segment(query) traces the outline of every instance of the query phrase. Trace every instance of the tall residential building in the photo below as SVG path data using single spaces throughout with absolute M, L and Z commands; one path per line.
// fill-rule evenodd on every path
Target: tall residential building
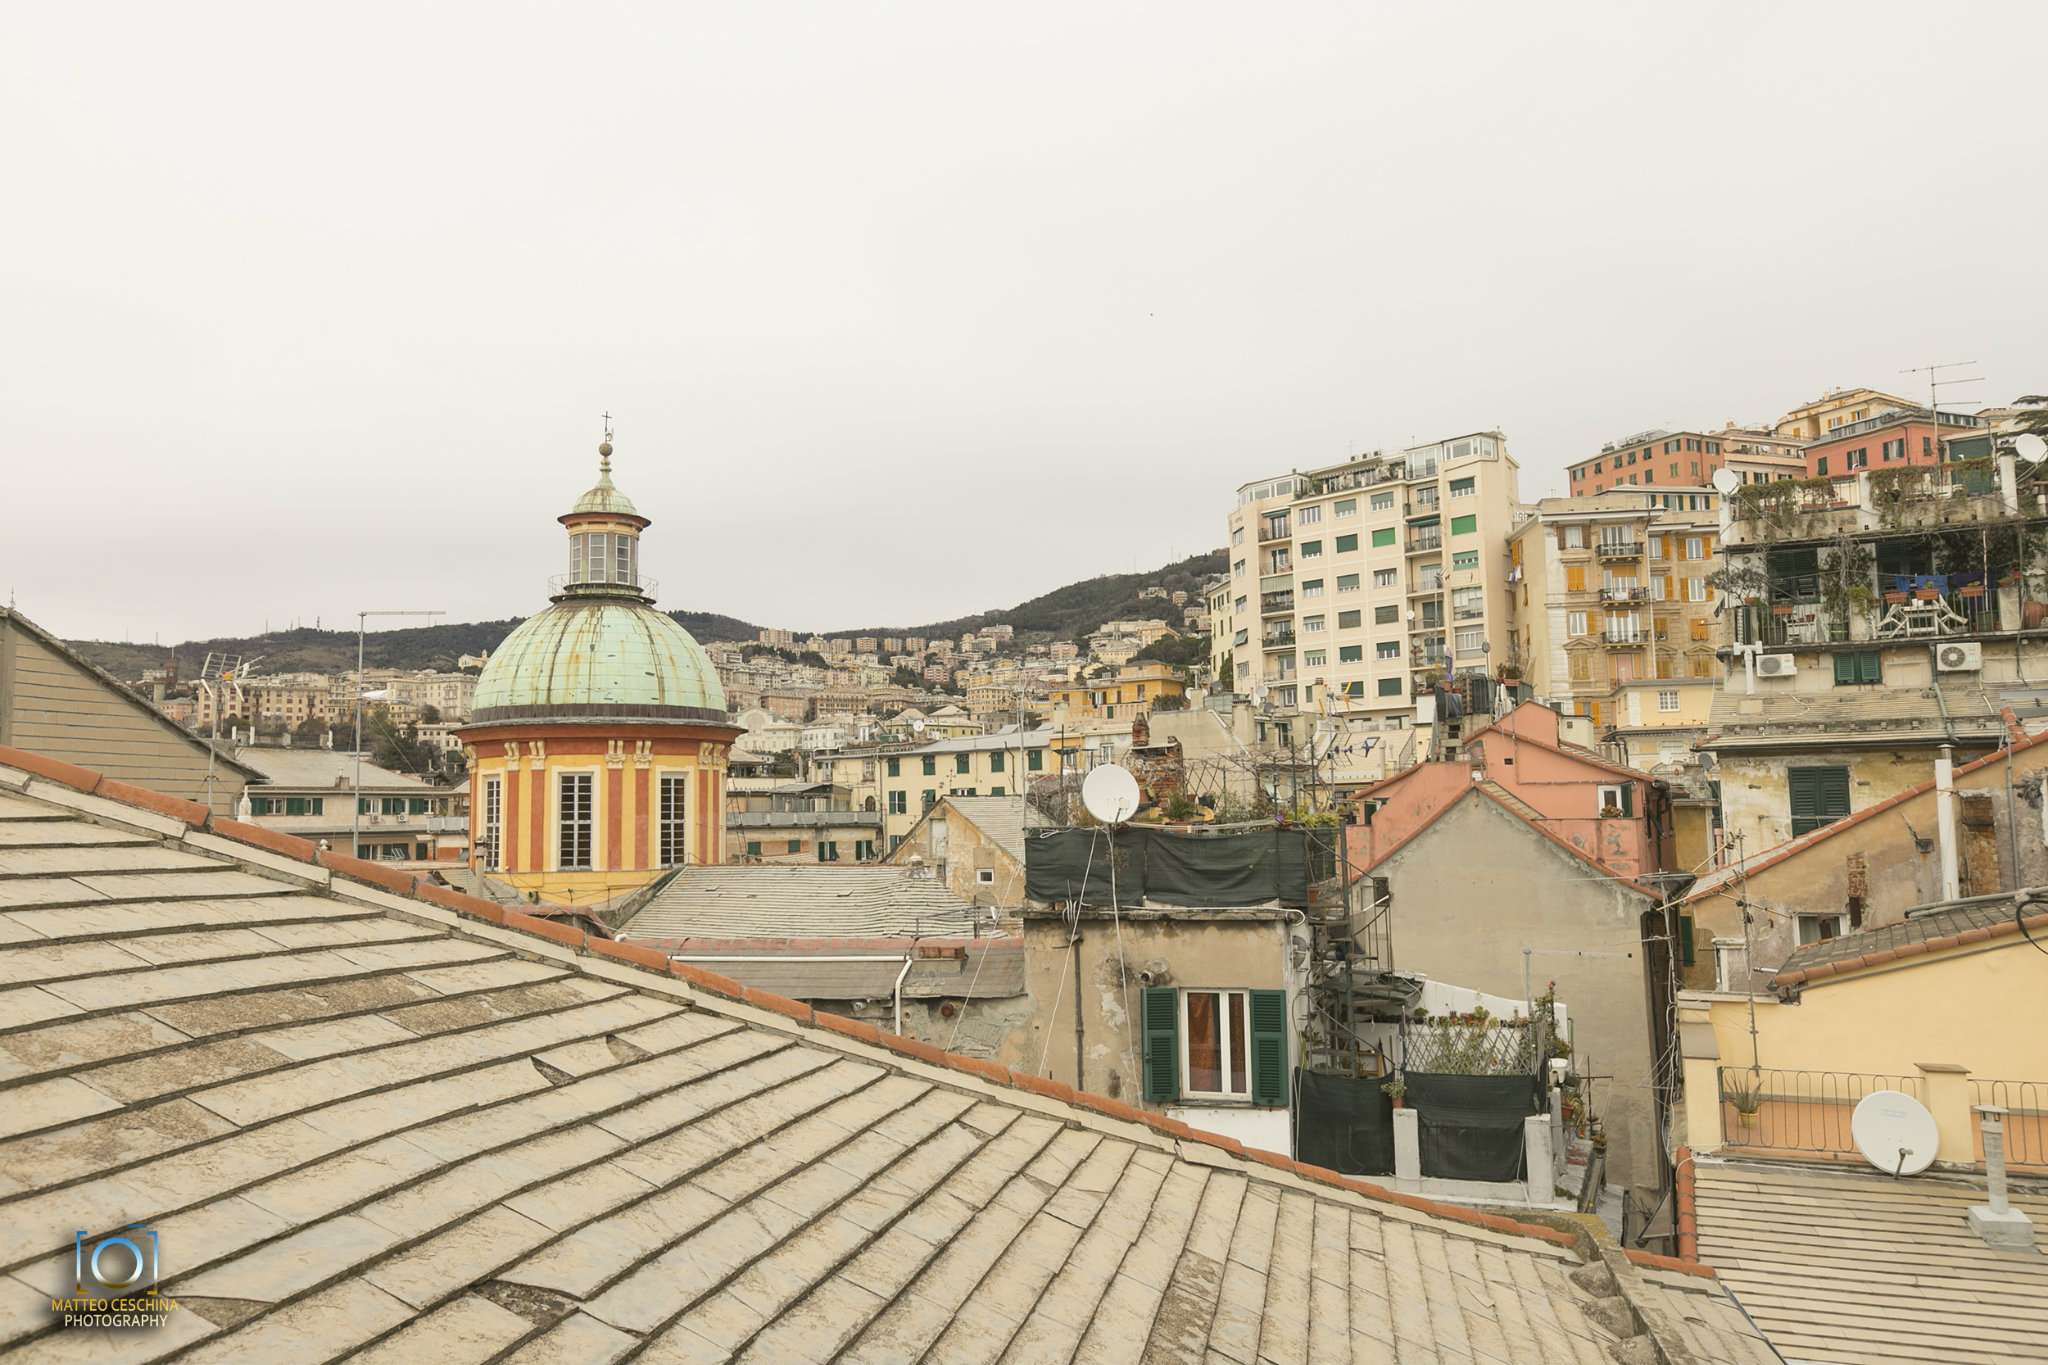
M 1517 654 L 1536 697 L 1566 714 L 1591 717 L 1597 730 L 1662 724 L 1660 717 L 1704 714 L 1705 702 L 1687 706 L 1689 690 L 1710 694 L 1720 671 L 1715 654 L 1715 590 L 1708 578 L 1718 566 L 1719 497 L 1707 488 L 1677 488 L 1655 492 L 1626 487 L 1590 497 L 1549 498 L 1537 502 L 1509 536 L 1508 553 L 1516 612 Z M 1647 721 L 1633 685 L 1656 682 Z
M 1567 467 L 1569 492 L 1575 496 L 1593 495 L 1616 487 L 1639 486 L 1701 487 L 1708 485 L 1715 470 L 1721 467 L 1724 443 L 1720 435 L 1690 430 L 1678 431 L 1647 430 L 1604 445 L 1599 453 Z
M 1882 411 L 1913 406 L 1910 400 L 1870 388 L 1832 388 L 1816 399 L 1792 408 L 1773 425 L 1774 434 L 1806 443 L 1821 439 L 1839 427 L 1864 420 Z
M 1984 418 L 1951 411 L 1935 413 L 1924 407 L 1902 405 L 1883 408 L 1860 420 L 1841 424 L 1802 447 L 1806 478 L 1841 478 L 1862 471 L 1944 463 L 1947 442 L 1986 431 L 1989 424 Z
M 1232 687 L 1279 710 L 1316 707 L 1398 729 L 1413 717 L 1415 688 L 1449 674 L 1491 673 L 1514 657 L 1504 547 L 1516 513 L 1518 468 L 1499 432 L 1482 432 L 1243 485 L 1229 518 Z

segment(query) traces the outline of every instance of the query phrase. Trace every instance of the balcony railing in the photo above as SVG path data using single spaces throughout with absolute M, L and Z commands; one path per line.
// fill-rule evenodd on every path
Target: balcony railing
M 1484 605 L 1470 606 L 1458 607 L 1453 610 L 1452 617 L 1453 621 L 1467 621 L 1483 619 L 1485 614 Z
M 1293 627 L 1290 625 L 1283 628 L 1266 630 L 1262 636 L 1262 647 L 1269 649 L 1291 647 L 1296 643 L 1296 633 Z
M 1603 540 L 1596 545 L 1596 553 L 1601 560 L 1624 559 L 1639 559 L 1643 557 L 1644 544 L 1639 541 L 1611 541 Z
M 1603 645 L 1609 648 L 1630 649 L 1644 647 L 1648 642 L 1647 638 L 1639 633 L 1611 632 L 1603 632 L 1601 638 Z
M 1924 589 L 1913 593 L 1886 592 L 1873 608 L 1872 642 L 1963 637 L 2015 628 L 2003 623 L 1994 595 L 1965 589 L 1944 593 Z M 1736 643 L 1756 643 L 1768 648 L 1848 642 L 1852 639 L 1848 617 L 1825 606 L 1816 596 L 1800 600 L 1778 600 L 1767 606 L 1760 602 L 1748 603 L 1736 614 Z
M 2048 1168 L 2048 1082 L 1976 1079 L 1970 1080 L 1972 1106 L 1995 1105 L 2008 1111 L 2002 1121 L 2005 1133 L 2005 1147 L 2008 1164 Z M 1976 1142 L 1976 1159 L 1983 1160 L 1980 1130 Z
M 1599 596 L 1602 601 L 1613 602 L 1644 602 L 1650 600 L 1650 589 L 1639 586 L 1632 587 L 1604 586 L 1599 591 Z
M 1290 529 L 1287 521 L 1283 518 L 1277 521 L 1268 520 L 1261 523 L 1259 538 L 1261 543 L 1289 539 Z
M 1443 582 L 1441 578 L 1425 578 L 1415 583 L 1409 590 L 1408 595 L 1413 596 L 1437 595 L 1443 591 Z
M 1858 1152 L 1850 1133 L 1850 1118 L 1857 1104 L 1871 1092 L 1896 1089 L 1920 1099 L 1920 1078 L 1869 1074 L 1720 1067 L 1718 1073 L 1723 1130 L 1729 1145 L 1785 1152 L 1808 1152 L 1853 1157 Z
M 1270 616 L 1289 613 L 1293 611 L 1295 603 L 1294 594 L 1288 593 L 1263 594 L 1261 598 L 1261 614 Z
M 1440 533 L 1433 534 L 1420 534 L 1409 537 L 1407 548 L 1408 553 L 1418 553 L 1433 550 L 1440 549 L 1442 544 L 1442 537 Z

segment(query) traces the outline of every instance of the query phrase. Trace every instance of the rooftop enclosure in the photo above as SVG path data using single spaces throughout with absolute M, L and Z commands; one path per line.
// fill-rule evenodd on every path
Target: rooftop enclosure
M 1268 827 L 1206 834 L 1127 826 L 1116 830 L 1102 827 L 1028 831 L 1024 842 L 1028 898 L 1036 902 L 1136 907 L 1148 902 L 1174 906 L 1228 908 L 1271 904 L 1304 909 L 1310 905 L 1310 887 L 1336 875 L 1336 829 Z
M 1778 481 L 1739 488 L 1724 501 L 1726 566 L 1715 580 L 1731 603 L 1736 644 L 1780 647 L 1959 639 L 2048 627 L 2048 486 L 2004 454 L 1937 465 L 1858 471 L 1853 477 Z

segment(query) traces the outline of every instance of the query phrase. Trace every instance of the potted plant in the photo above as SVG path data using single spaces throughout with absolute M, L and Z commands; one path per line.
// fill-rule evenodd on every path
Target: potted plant
M 1963 585 L 1959 590 L 1959 595 L 1966 598 L 1982 598 L 1985 594 L 1985 585 L 1981 582 Z
M 1762 1092 L 1759 1084 L 1735 1080 L 1724 1082 L 1724 1096 L 1735 1111 L 1740 1130 L 1746 1133 L 1755 1126 L 1762 1102 Z
M 1401 1076 L 1397 1075 L 1392 1079 L 1383 1084 L 1381 1088 L 1384 1093 L 1389 1096 L 1395 1109 L 1401 1109 L 1405 1107 L 1405 1081 Z

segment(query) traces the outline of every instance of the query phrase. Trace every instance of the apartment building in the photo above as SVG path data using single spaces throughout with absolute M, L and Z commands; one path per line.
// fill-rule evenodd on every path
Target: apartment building
M 1702 488 L 1710 483 L 1713 473 L 1721 467 L 1728 443 L 1720 434 L 1689 430 L 1678 431 L 1646 430 L 1604 445 L 1599 453 L 1568 466 L 1568 485 L 1571 496 L 1595 495 L 1611 488 L 1668 485 Z
M 2000 450 L 1989 457 L 1930 465 L 1858 468 L 1850 476 L 1737 489 L 1721 507 L 1733 653 L 1700 747 L 1717 765 L 1723 830 L 1741 838 L 1748 858 L 1865 811 L 2039 728 L 2048 705 L 2048 652 L 2040 633 L 2048 617 L 2048 563 L 2042 552 L 2048 497 L 2035 472 Z
M 1231 560 L 1229 636 L 1234 689 L 1278 710 L 1317 708 L 1397 728 L 1412 718 L 1416 687 L 1450 674 L 1491 673 L 1514 657 L 1504 546 L 1516 516 L 1518 468 L 1499 432 L 1480 432 L 1241 486 L 1227 525 Z
M 1718 567 L 1719 497 L 1709 488 L 1677 488 L 1656 492 L 1626 486 L 1594 496 L 1543 499 L 1530 508 L 1509 536 L 1508 551 L 1517 636 L 1515 654 L 1536 697 L 1566 714 L 1590 717 L 1597 731 L 1641 721 L 1640 699 L 1623 708 L 1618 702 L 1635 684 L 1655 681 L 1673 684 L 1656 692 L 1653 704 L 1674 714 L 1684 710 L 1678 684 L 1693 680 L 1710 684 L 1721 672 L 1716 653 L 1716 591 L 1710 577 Z
M 1129 719 L 1148 714 L 1162 697 L 1185 698 L 1186 688 L 1180 669 L 1160 661 L 1145 661 L 1087 672 L 1071 683 L 1050 688 L 1051 714 L 1056 720 L 1105 719 Z
M 1815 399 L 1791 409 L 1774 424 L 1773 431 L 1776 436 L 1793 439 L 1804 444 L 1822 439 L 1839 427 L 1865 420 L 1881 411 L 1911 407 L 1911 401 L 1885 392 L 1863 387 L 1829 389 Z
M 1841 424 L 1802 447 L 1805 477 L 1838 478 L 1862 471 L 1939 464 L 1944 461 L 1948 441 L 1978 434 L 1989 428 L 1985 418 L 1906 405 L 1882 410 L 1860 420 Z

